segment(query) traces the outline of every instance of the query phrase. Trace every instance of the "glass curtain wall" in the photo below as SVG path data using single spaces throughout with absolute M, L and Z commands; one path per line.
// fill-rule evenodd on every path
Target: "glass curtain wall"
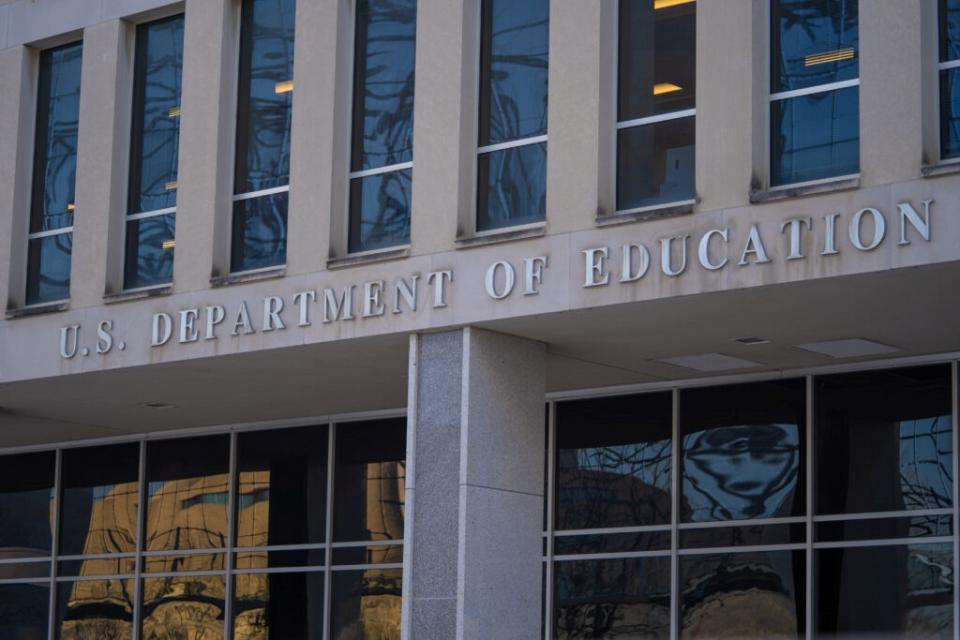
M 479 121 L 476 230 L 480 232 L 540 222 L 546 217 L 547 102 L 550 0 L 482 0 Z
M 231 253 L 231 272 L 241 272 L 280 266 L 286 263 L 287 217 L 290 163 L 295 17 L 296 0 L 243 0 L 241 12 L 239 79 L 235 155 L 236 162 Z
M 194 638 L 248 640 L 399 639 L 400 627 L 405 458 L 405 418 L 114 444 L 0 457 L 0 637 L 74 640 Z
M 939 0 L 939 62 L 938 66 L 940 93 L 940 159 L 952 159 L 960 156 L 960 0 Z
M 184 15 L 180 15 L 137 26 L 127 219 L 124 289 L 133 289 L 169 283 L 172 279 L 175 241 L 175 224 L 183 59 Z
M 545 637 L 553 639 L 620 638 L 954 638 L 956 631 L 955 435 L 952 403 L 957 384 L 949 364 L 657 392 L 639 395 L 551 403 L 548 431 L 548 491 L 545 542 Z
M 775 186 L 855 174 L 859 171 L 859 63 L 858 0 L 773 0 L 771 11 L 770 166 L 770 184 Z
M 408 244 L 410 237 L 410 214 L 412 179 L 414 83 L 416 32 L 416 0 L 360 0 L 356 6 L 354 61 L 354 79 L 348 252 L 355 253 Z
M 617 151 L 617 211 L 627 213 L 652 206 L 690 201 L 695 197 L 694 176 L 696 33 L 696 2 L 692 0 L 665 2 L 661 0 L 620 0 L 619 8 Z
M 28 247 L 26 301 L 28 305 L 60 301 L 69 298 L 73 223 L 75 208 L 76 169 L 82 53 L 82 43 L 78 42 L 40 52 L 35 141 Z

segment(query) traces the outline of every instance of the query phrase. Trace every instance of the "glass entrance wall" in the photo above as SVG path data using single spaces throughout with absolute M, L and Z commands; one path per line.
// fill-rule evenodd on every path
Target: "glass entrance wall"
M 138 639 L 190 638 L 247 640 L 352 638 L 399 639 L 404 517 L 405 417 L 381 420 L 244 431 L 178 438 L 152 438 L 91 447 L 73 446 L 51 451 L 0 456 L 0 637 L 73 640 L 92 638 Z
M 717 386 L 703 386 L 623 396 L 549 402 L 547 516 L 544 550 L 544 637 L 551 639 L 610 638 L 776 638 L 957 637 L 956 570 L 958 539 L 955 531 L 957 378 L 949 363 L 874 371 L 811 376 Z

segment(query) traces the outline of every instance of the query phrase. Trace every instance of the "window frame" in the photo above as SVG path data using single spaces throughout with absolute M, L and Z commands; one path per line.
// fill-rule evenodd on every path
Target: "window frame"
M 941 48 L 947 35 L 942 32 L 943 20 L 942 14 L 946 7 L 946 0 L 937 0 L 934 15 L 934 22 L 935 44 L 933 79 L 936 95 L 934 106 L 936 116 L 935 123 L 935 144 L 937 165 L 949 165 L 960 164 L 960 151 L 951 156 L 945 156 L 943 150 L 943 140 L 942 131 L 944 114 L 942 107 L 942 88 L 941 77 L 943 72 L 960 68 L 960 56 L 952 60 L 941 60 Z

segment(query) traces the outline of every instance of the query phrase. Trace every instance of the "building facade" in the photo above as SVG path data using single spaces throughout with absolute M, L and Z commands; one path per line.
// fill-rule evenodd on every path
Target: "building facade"
M 0 0 L 0 381 L 0 639 L 265 639 L 791 638 L 960 637 L 956 509 L 960 311 L 960 1 L 931 0 Z

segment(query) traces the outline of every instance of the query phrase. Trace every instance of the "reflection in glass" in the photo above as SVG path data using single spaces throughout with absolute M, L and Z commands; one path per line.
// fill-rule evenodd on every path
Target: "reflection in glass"
M 235 272 L 280 265 L 286 263 L 286 245 L 288 192 L 281 192 L 261 197 L 238 200 L 234 203 L 231 260 L 231 270 Z
M 695 64 L 696 2 L 676 3 L 671 6 L 657 7 L 649 0 L 621 0 L 619 9 L 618 108 L 618 121 L 625 121 L 695 107 Z
M 557 535 L 554 539 L 554 554 L 559 555 L 593 553 L 606 553 L 663 550 L 669 550 L 671 545 L 671 531 L 667 529 L 662 531 L 630 533 L 568 535 Z
M 951 515 L 897 518 L 889 517 L 840 521 L 820 522 L 815 525 L 817 541 L 870 540 L 891 539 L 914 537 L 949 536 L 953 535 L 953 520 Z
M 225 636 L 224 621 L 225 609 L 224 605 L 225 583 L 224 576 L 181 576 L 143 579 L 142 615 L 142 640 L 168 640 L 175 638 L 222 640 Z
M 0 457 L 0 558 L 41 557 L 51 555 L 51 505 L 54 483 L 55 453 L 44 452 Z
M 859 68 L 858 0 L 775 0 L 772 7 L 771 43 L 772 47 L 771 92 L 776 93 L 858 78 Z
M 330 623 L 331 627 L 330 637 L 340 640 L 399 640 L 401 619 L 401 593 L 402 573 L 401 569 L 370 569 L 362 571 L 337 571 L 333 573 Z
M 669 524 L 671 520 L 671 458 L 672 401 L 669 392 L 558 403 L 556 423 L 557 454 L 556 467 L 556 530 Z
M 227 536 L 227 521 L 229 438 L 226 434 L 196 438 L 152 441 L 146 444 L 147 515 L 145 535 L 147 551 L 219 548 L 225 547 Z
M 774 185 L 808 181 L 833 176 L 853 174 L 859 171 L 859 87 L 841 89 L 771 102 L 771 151 L 772 157 L 771 180 Z
M 744 546 L 773 545 L 800 543 L 804 542 L 806 538 L 806 525 L 802 523 L 792 524 L 752 525 L 680 529 L 679 542 L 681 548 L 710 548 Z
M 546 213 L 546 177 L 547 143 L 533 144 L 480 154 L 478 158 L 478 177 L 477 230 L 482 231 L 543 221 Z
M 954 598 L 953 545 L 948 544 L 900 545 L 867 548 L 823 549 L 815 553 L 817 637 L 830 638 L 855 638 L 872 637 L 895 638 L 953 638 Z
M 805 512 L 804 469 L 805 381 L 793 380 L 688 390 L 681 391 L 680 421 L 683 473 L 681 518 L 685 523 L 801 515 Z
M 41 584 L 0 584 L 0 638 L 16 640 L 46 640 L 48 631 L 48 618 L 50 595 L 49 583 Z
M 221 571 L 225 570 L 226 558 L 225 553 L 192 553 L 181 555 L 152 555 L 144 557 L 142 561 L 144 573 L 148 574 L 182 572 Z
M 953 68 L 940 71 L 940 115 L 941 119 L 940 144 L 941 158 L 951 158 L 960 155 L 960 68 Z
M 71 267 L 72 231 L 29 239 L 28 258 L 28 275 L 26 299 L 28 305 L 67 299 L 69 295 Z
M 323 636 L 324 576 L 322 572 L 310 573 L 292 573 L 239 575 L 234 578 L 235 589 L 234 602 L 234 640 L 320 640 Z
M 939 0 L 939 25 L 940 51 L 939 58 L 941 62 L 945 62 L 960 59 L 960 0 Z
M 567 640 L 600 638 L 631 640 L 635 638 L 670 638 L 670 557 L 652 557 L 623 559 L 555 562 L 554 568 L 555 593 L 554 620 L 554 639 Z
M 339 424 L 337 429 L 334 510 L 334 540 L 339 541 L 403 540 L 406 443 L 406 418 L 385 420 Z
M 403 169 L 370 176 L 355 178 L 350 181 L 350 211 L 349 252 L 366 251 L 409 243 L 410 233 L 410 211 L 412 192 L 412 169 Z
M 134 579 L 111 579 L 59 583 L 57 591 L 57 604 L 55 628 L 55 637 L 59 640 L 130 640 L 133 636 Z
M 313 549 L 274 551 L 259 550 L 255 551 L 241 551 L 236 553 L 235 568 L 240 569 L 260 569 L 320 566 L 325 565 L 325 550 L 320 548 Z
M 62 452 L 61 487 L 60 553 L 64 555 L 124 553 L 136 551 L 139 460 L 139 444 L 132 443 L 111 446 L 69 449 Z M 115 564 L 117 560 L 108 560 L 108 564 Z M 99 561 L 89 560 L 95 566 Z M 81 575 L 89 575 L 85 570 Z
M 728 554 L 682 556 L 679 563 L 680 599 L 680 637 L 709 639 L 721 637 L 766 639 L 771 638 L 804 638 L 805 604 L 805 560 L 803 551 L 771 551 Z
M 175 240 L 175 214 L 172 213 L 127 221 L 124 288 L 145 287 L 172 281 Z
M 81 577 L 126 575 L 135 573 L 136 561 L 135 557 L 131 554 L 130 556 L 97 557 L 84 559 L 62 560 L 58 561 L 58 577 Z
M 403 546 L 398 544 L 391 545 L 379 545 L 355 546 L 339 548 L 335 548 L 332 553 L 332 564 L 339 565 L 382 564 L 403 563 Z
M 950 369 L 947 364 L 926 367 L 825 376 L 816 378 L 816 405 L 817 477 L 816 509 L 819 514 L 895 511 L 951 507 L 953 503 L 953 462 Z
M 328 446 L 328 431 L 326 426 L 242 433 L 238 435 L 237 528 L 237 546 L 244 547 L 292 544 L 318 543 L 325 541 L 325 525 Z
M 695 118 L 691 116 L 645 125 L 620 129 L 618 135 L 617 209 L 622 211 L 664 202 L 687 200 L 695 197 L 694 187 L 695 151 L 694 140 Z
M 480 118 L 479 145 L 484 146 L 545 134 L 547 127 L 547 96 L 549 29 L 549 0 L 543 0 L 483 0 L 483 12 L 481 41 Z

